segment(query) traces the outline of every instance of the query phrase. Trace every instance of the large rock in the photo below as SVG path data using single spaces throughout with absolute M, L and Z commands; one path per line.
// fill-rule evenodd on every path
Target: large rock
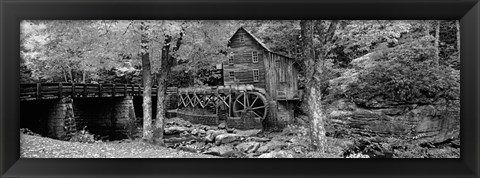
M 219 156 L 225 156 L 231 154 L 231 152 L 234 152 L 234 149 L 229 145 L 220 145 L 222 146 L 217 146 L 209 148 L 207 151 L 203 152 L 205 154 L 209 154 Z
M 188 131 L 189 129 L 185 127 L 177 126 L 171 126 L 173 127 L 169 127 L 165 128 L 164 133 L 167 135 L 180 134 Z
M 274 151 L 260 155 L 258 158 L 294 158 L 294 153 L 293 153 L 290 151 L 281 150 L 279 151 Z
M 267 142 L 271 140 L 269 138 L 257 137 L 249 137 L 245 140 L 247 141 L 260 142 Z
M 191 132 L 192 136 L 193 135 L 199 136 L 206 135 L 206 131 L 202 129 L 196 128 L 194 128 Z
M 209 142 L 214 142 L 216 137 L 219 135 L 224 134 L 227 132 L 224 130 L 209 130 L 206 133 L 206 135 L 205 139 Z
M 177 117 L 173 117 L 175 118 L 169 118 L 165 119 L 165 124 L 168 125 L 184 126 L 189 127 L 192 125 L 189 121 L 183 120 L 184 119 Z
M 260 147 L 260 143 L 256 142 L 246 142 L 238 144 L 235 148 L 240 151 L 248 153 L 252 153 L 254 152 Z
M 264 153 L 273 150 L 280 150 L 288 146 L 287 143 L 281 141 L 275 140 L 271 140 L 273 141 L 268 142 L 264 145 L 260 146 L 256 151 L 260 153 Z
M 226 124 L 227 123 L 224 122 L 220 123 L 217 127 L 220 129 L 225 129 L 226 128 Z
M 215 139 L 215 144 L 218 145 L 227 143 L 231 143 L 233 142 L 242 140 L 243 138 L 242 136 L 235 134 L 227 133 L 225 134 L 221 134 L 216 136 Z
M 345 69 L 340 76 L 329 81 L 328 96 L 324 98 L 327 103 L 325 112 L 327 116 L 326 125 L 327 134 L 342 137 L 355 137 L 362 136 L 369 137 L 373 136 L 405 138 L 406 137 L 417 139 L 421 142 L 440 142 L 449 138 L 458 137 L 459 133 L 459 110 L 460 106 L 458 101 L 447 101 L 441 98 L 436 100 L 432 99 L 420 105 L 414 104 L 408 104 L 397 101 L 386 100 L 381 96 L 374 97 L 364 103 L 360 106 L 350 101 L 350 99 L 342 97 L 350 84 L 358 81 L 358 74 L 362 71 L 368 70 L 381 62 L 376 60 L 380 54 L 376 52 L 373 52 L 351 61 L 352 68 Z
M 420 106 L 412 110 L 406 114 L 405 119 L 405 125 L 410 125 L 414 131 L 414 138 L 420 140 L 420 142 L 441 142 L 450 138 L 457 137 L 459 134 L 459 112 L 451 111 L 447 111 L 446 108 L 439 107 L 435 107 L 431 105 L 424 106 Z
M 254 129 L 250 130 L 235 130 L 234 132 L 235 134 L 248 137 L 255 136 L 263 130 L 260 129 Z
M 367 136 L 386 136 L 407 137 L 419 139 L 423 142 L 439 142 L 458 135 L 458 129 L 459 125 L 458 121 L 459 111 L 449 111 L 447 107 L 443 104 L 437 105 L 424 105 L 420 106 L 414 105 L 406 105 L 392 106 L 379 109 L 368 109 L 356 108 L 352 110 L 348 103 L 348 107 L 343 107 L 345 104 L 340 105 L 331 105 L 327 110 L 327 133 L 331 134 L 340 130 L 346 130 L 350 133 Z

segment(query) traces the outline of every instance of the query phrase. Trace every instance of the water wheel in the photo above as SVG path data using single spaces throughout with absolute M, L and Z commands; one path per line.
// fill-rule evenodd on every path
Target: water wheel
M 267 112 L 267 101 L 266 97 L 262 94 L 257 92 L 245 92 L 247 93 L 242 93 L 235 98 L 233 102 L 233 115 L 236 117 L 240 117 L 241 113 L 247 111 L 251 111 L 257 116 L 255 117 L 260 117 L 262 120 L 266 118 Z

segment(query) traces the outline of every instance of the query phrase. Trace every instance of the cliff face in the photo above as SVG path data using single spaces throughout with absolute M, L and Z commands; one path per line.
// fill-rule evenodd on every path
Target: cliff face
M 341 137 L 375 137 L 375 136 L 417 140 L 421 143 L 428 142 L 442 142 L 448 139 L 455 139 L 459 138 L 459 127 L 460 107 L 459 100 L 446 100 L 442 98 L 430 103 L 424 104 L 403 104 L 392 101 L 383 100 L 380 96 L 368 101 L 368 107 L 358 105 L 343 95 L 348 85 L 358 80 L 357 77 L 360 72 L 368 70 L 372 67 L 379 63 L 373 59 L 374 53 L 370 53 L 362 57 L 352 60 L 353 67 L 344 71 L 340 77 L 330 80 L 328 90 L 329 96 L 326 97 L 325 111 L 328 116 L 327 127 L 327 133 L 334 136 Z

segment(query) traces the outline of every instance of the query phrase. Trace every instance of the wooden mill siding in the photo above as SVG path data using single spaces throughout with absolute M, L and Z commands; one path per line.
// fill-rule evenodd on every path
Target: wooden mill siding
M 272 98 L 271 99 L 289 100 L 298 98 L 297 76 L 299 71 L 295 68 L 293 59 L 270 51 L 269 49 L 243 28 L 241 28 L 231 37 L 229 44 L 233 54 L 233 64 L 229 64 L 228 60 L 223 62 L 224 76 L 224 85 L 245 84 L 252 84 L 256 87 L 263 88 L 267 91 Z M 253 63 L 252 58 L 252 51 L 257 51 L 258 57 L 258 63 Z M 254 81 L 253 70 L 259 70 L 259 81 Z M 236 82 L 230 78 L 230 72 L 234 71 Z M 239 39 L 243 36 L 244 41 L 243 42 Z
M 265 49 L 260 45 L 256 42 L 254 38 L 247 34 L 247 32 L 243 30 L 239 30 L 231 39 L 230 44 L 231 49 L 232 47 L 233 58 L 234 64 L 229 64 L 228 60 L 223 62 L 224 76 L 224 85 L 243 84 L 252 84 L 256 87 L 265 88 L 265 67 L 263 61 L 263 54 Z M 259 81 L 254 83 L 253 76 L 253 70 L 258 68 L 259 72 Z M 257 50 L 258 58 L 258 62 L 253 64 L 252 57 L 252 52 Z M 236 82 L 230 79 L 229 74 L 231 71 L 235 71 L 235 77 L 238 81 Z M 242 43 L 240 40 L 240 36 L 244 36 L 244 40 Z
M 293 59 L 288 58 L 284 56 L 269 52 L 263 55 L 269 59 L 264 60 L 265 62 L 267 77 L 268 79 L 266 85 L 266 90 L 270 93 L 273 98 L 282 99 L 291 99 L 298 98 L 298 93 L 297 78 L 298 72 L 293 63 Z M 277 94 L 282 94 L 282 97 L 277 96 Z

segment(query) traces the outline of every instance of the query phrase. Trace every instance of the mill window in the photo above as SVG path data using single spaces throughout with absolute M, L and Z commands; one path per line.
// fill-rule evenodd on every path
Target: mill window
M 245 40 L 244 35 L 239 35 L 239 38 L 240 42 L 244 42 Z
M 254 82 L 258 82 L 259 80 L 259 70 L 258 69 L 254 69 L 253 72 L 253 78 Z
M 234 71 L 230 71 L 229 74 L 229 76 L 231 80 L 235 80 L 235 75 Z
M 231 55 L 228 60 L 228 64 L 233 65 L 234 63 L 234 57 L 235 56 Z
M 258 63 L 258 52 L 257 51 L 253 51 L 252 54 L 252 62 L 254 63 Z

